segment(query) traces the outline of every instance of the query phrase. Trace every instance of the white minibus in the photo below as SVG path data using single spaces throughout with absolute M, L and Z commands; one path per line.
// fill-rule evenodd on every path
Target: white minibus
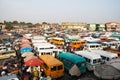
M 80 56 L 85 58 L 86 60 L 86 64 L 87 68 L 89 71 L 93 70 L 95 66 L 101 64 L 101 60 L 102 60 L 101 56 L 98 54 L 93 53 L 88 51 L 75 51 L 75 55 L 76 54 Z
M 118 57 L 118 55 L 113 53 L 102 50 L 92 50 L 91 52 L 98 54 L 102 57 L 102 61 L 104 62 L 111 61 L 113 59 L 117 59 Z
M 87 43 L 84 47 L 83 49 L 86 50 L 99 50 L 103 49 L 102 45 L 97 43 Z

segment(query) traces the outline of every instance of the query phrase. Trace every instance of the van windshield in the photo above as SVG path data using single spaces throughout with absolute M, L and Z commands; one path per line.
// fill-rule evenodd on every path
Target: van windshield
M 94 59 L 93 62 L 93 64 L 100 63 L 101 61 L 101 59 Z

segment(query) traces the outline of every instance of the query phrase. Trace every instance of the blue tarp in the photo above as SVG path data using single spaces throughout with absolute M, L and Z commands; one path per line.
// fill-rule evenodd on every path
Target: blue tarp
M 27 52 L 32 52 L 33 48 L 24 48 L 20 50 L 20 52 L 21 54 Z

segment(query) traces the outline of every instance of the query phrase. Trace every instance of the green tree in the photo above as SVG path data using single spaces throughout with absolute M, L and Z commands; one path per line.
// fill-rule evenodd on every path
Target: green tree
M 26 23 L 29 28 L 34 27 L 34 25 L 33 24 L 29 22 L 30 23 Z
M 47 22 L 42 22 L 42 24 L 47 24 Z
M 13 28 L 12 23 L 11 22 L 7 22 L 5 25 L 7 26 L 5 28 L 8 30 L 12 30 Z
M 19 24 L 18 21 L 13 21 L 12 23 L 15 25 Z
M 23 22 L 20 22 L 20 25 L 25 25 L 27 23 Z

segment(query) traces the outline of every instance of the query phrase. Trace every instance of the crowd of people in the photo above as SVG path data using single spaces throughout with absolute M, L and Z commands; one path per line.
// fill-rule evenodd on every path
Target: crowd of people
M 40 68 L 40 66 L 35 66 L 31 67 L 29 66 L 25 66 L 23 59 L 25 58 L 21 57 L 20 52 L 19 54 L 19 50 L 16 50 L 16 57 L 3 60 L 4 64 L 1 66 L 0 67 L 0 77 L 11 74 L 16 74 L 19 80 L 51 80 L 51 77 L 50 76 L 46 76 L 43 70 L 43 69 Z

